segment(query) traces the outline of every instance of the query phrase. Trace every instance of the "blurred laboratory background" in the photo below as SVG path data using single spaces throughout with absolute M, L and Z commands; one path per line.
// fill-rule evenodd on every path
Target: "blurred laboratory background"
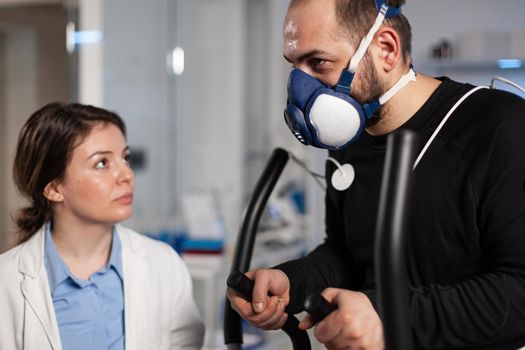
M 15 145 L 21 126 L 33 111 L 51 101 L 79 101 L 115 111 L 126 121 L 137 185 L 133 217 L 126 225 L 151 236 L 168 242 L 183 255 L 192 275 L 196 300 L 207 327 L 205 349 L 222 349 L 222 316 L 227 276 L 244 208 L 272 150 L 281 147 L 291 152 L 300 162 L 289 162 L 270 199 L 259 229 L 252 267 L 270 266 L 304 254 L 322 240 L 324 235 L 324 189 L 299 163 L 316 173 L 323 174 L 327 152 L 302 146 L 290 134 L 283 120 L 289 64 L 282 57 L 282 24 L 289 2 L 285 0 L 0 0 L 0 253 L 14 244 L 12 214 L 24 203 L 14 187 L 11 172 Z M 413 60 L 416 71 L 487 86 L 493 76 L 501 76 L 525 86 L 525 0 L 408 0 L 403 10 L 413 27 Z M 245 327 L 250 349 L 291 349 L 287 337 L 277 331 L 265 333 Z M 496 83 L 497 87 L 525 96 L 510 86 Z

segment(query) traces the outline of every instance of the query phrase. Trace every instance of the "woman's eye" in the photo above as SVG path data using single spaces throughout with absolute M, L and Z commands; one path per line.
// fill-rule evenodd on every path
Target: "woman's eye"
M 129 164 L 130 162 L 131 155 L 129 154 L 125 154 L 123 158 L 126 163 Z
M 102 169 L 106 168 L 107 164 L 107 160 L 105 159 L 101 159 L 103 160 L 98 161 L 95 166 L 96 169 Z

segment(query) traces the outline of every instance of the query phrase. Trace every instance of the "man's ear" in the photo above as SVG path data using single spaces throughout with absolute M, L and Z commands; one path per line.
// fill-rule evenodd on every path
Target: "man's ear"
M 50 181 L 52 182 L 48 183 L 44 189 L 43 194 L 50 202 L 62 202 L 64 198 L 61 192 L 60 185 L 57 181 Z
M 375 44 L 376 44 L 379 50 L 379 57 L 382 67 L 385 72 L 389 72 L 397 66 L 402 58 L 401 40 L 397 32 L 393 28 L 386 26 L 382 26 L 378 31 L 374 37 Z

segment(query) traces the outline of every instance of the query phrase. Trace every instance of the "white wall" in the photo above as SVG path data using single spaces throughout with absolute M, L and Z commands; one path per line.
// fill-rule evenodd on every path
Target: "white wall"
M 430 47 L 443 39 L 448 39 L 453 45 L 454 54 L 456 59 L 464 48 L 458 40 L 463 33 L 478 33 L 490 35 L 494 33 L 518 32 L 525 33 L 525 22 L 522 18 L 525 14 L 525 0 L 502 0 L 498 1 L 484 0 L 441 0 L 437 1 L 427 0 L 408 1 L 403 9 L 413 28 L 413 57 L 416 70 L 419 68 L 438 75 L 447 75 L 456 80 L 485 85 L 489 84 L 491 76 L 500 75 L 512 79 L 525 86 L 525 70 L 502 70 L 489 67 L 486 61 L 487 57 L 501 56 L 499 58 L 509 58 L 506 52 L 497 52 L 503 46 L 501 42 L 491 42 L 491 46 L 495 52 L 491 51 L 486 55 L 470 62 L 479 68 L 470 68 L 464 65 L 460 65 L 453 67 L 438 67 L 429 62 Z M 514 92 L 521 93 L 502 85 L 496 85 Z M 525 52 L 521 52 L 521 58 L 525 58 Z M 521 35 L 521 40 L 525 40 L 525 35 Z
M 242 199 L 244 176 L 242 169 L 245 137 L 243 130 L 245 119 L 245 103 L 246 89 L 244 77 L 245 61 L 245 25 L 244 16 L 245 2 L 241 0 L 225 0 L 221 1 L 207 0 L 198 1 L 190 0 L 179 0 L 172 3 L 177 5 L 170 8 L 171 23 L 170 30 L 172 47 L 179 46 L 185 50 L 186 66 L 183 75 L 171 76 L 170 84 L 170 119 L 175 122 L 173 126 L 174 131 L 170 155 L 175 157 L 170 176 L 170 183 L 175 182 L 177 189 L 175 194 L 180 196 L 185 191 L 196 189 L 206 189 L 214 191 L 219 201 L 220 209 L 224 215 L 230 237 L 237 233 L 241 213 L 243 205 Z M 172 197 L 175 202 L 181 198 Z
M 90 42 L 92 43 L 77 44 L 76 48 L 78 51 L 78 98 L 80 103 L 100 106 L 104 105 L 103 60 L 104 49 L 103 42 Z M 79 4 L 79 21 L 77 31 L 84 31 L 103 32 L 104 28 L 103 17 L 103 13 L 104 9 L 102 0 L 92 0 L 88 1 L 81 1 Z
M 90 60 L 86 51 L 80 51 L 81 66 L 89 63 L 96 74 L 84 74 L 81 80 L 90 79 L 92 92 L 82 94 L 84 101 L 98 101 L 103 107 L 114 110 L 124 118 L 128 127 L 128 141 L 132 149 L 140 149 L 146 155 L 146 167 L 136 172 L 137 184 L 134 216 L 128 224 L 139 230 L 153 232 L 172 225 L 180 220 L 178 208 L 180 197 L 184 192 L 195 189 L 206 189 L 215 191 L 229 231 L 236 232 L 241 209 L 242 173 L 243 118 L 244 6 L 242 0 L 211 1 L 165 0 L 146 2 L 139 0 L 113 0 L 104 2 L 99 12 L 103 37 L 100 49 L 102 60 Z M 182 46 L 186 54 L 186 67 L 182 76 L 169 75 L 166 63 L 168 53 L 174 46 Z M 84 0 L 82 6 L 93 9 L 92 0 Z
M 441 0 L 437 1 L 431 0 L 409 0 L 403 8 L 405 14 L 413 26 L 413 57 L 416 62 L 427 59 L 430 45 L 436 43 L 445 37 L 455 43 L 459 33 L 466 32 L 502 32 L 512 30 L 525 30 L 525 22 L 523 18 L 525 12 L 525 0 L 502 0 L 498 1 L 486 0 Z

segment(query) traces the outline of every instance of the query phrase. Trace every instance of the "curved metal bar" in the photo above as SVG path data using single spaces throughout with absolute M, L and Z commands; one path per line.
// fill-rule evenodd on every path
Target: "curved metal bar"
M 385 342 L 386 349 L 391 350 L 401 349 L 406 350 L 413 350 L 413 340 L 411 331 L 408 281 L 406 267 L 406 235 L 407 209 L 409 204 L 413 162 L 415 158 L 416 134 L 408 130 L 402 130 L 392 134 L 388 137 L 376 229 L 375 253 L 376 275 L 378 285 L 379 307 L 384 326 Z
M 245 272 L 249 269 L 257 230 L 260 218 L 263 212 L 268 199 L 277 181 L 289 158 L 288 152 L 281 148 L 276 148 L 273 152 L 265 168 L 258 181 L 243 217 L 242 223 L 238 238 L 234 257 L 231 270 L 232 273 L 236 271 Z M 240 349 L 240 345 L 243 342 L 241 318 L 231 307 L 229 300 L 226 298 L 224 318 L 224 335 L 225 343 L 229 349 Z M 298 322 L 295 317 L 290 316 L 283 329 L 289 336 L 295 349 L 310 350 L 310 343 L 306 332 L 302 331 L 297 328 Z

